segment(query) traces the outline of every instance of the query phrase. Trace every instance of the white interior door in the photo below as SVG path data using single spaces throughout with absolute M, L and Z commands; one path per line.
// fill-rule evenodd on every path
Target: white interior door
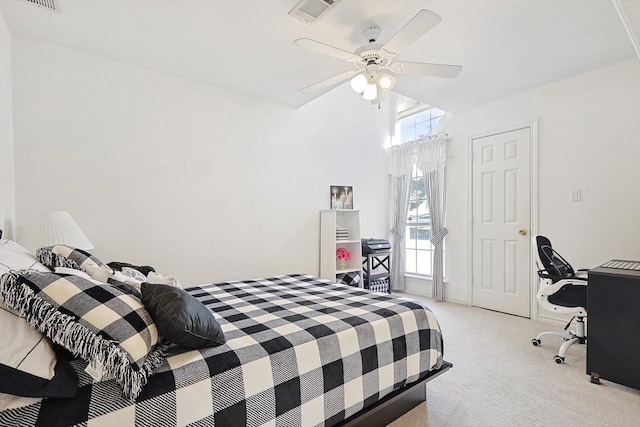
M 472 139 L 472 211 L 472 305 L 525 317 L 530 317 L 530 282 L 531 272 L 530 259 L 531 189 L 531 127 L 515 130 L 484 137 Z

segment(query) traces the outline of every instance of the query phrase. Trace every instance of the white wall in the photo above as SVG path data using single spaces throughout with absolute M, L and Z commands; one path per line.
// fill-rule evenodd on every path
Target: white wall
M 447 275 L 446 295 L 449 299 L 468 302 L 471 298 L 469 279 L 471 264 L 469 253 L 470 217 L 469 179 L 470 172 L 469 147 L 471 137 L 534 122 L 538 123 L 538 233 L 549 236 L 556 249 L 577 268 L 595 267 L 611 259 L 640 259 L 640 121 L 640 60 L 632 60 L 472 109 L 449 118 L 445 128 L 452 136 L 448 166 L 448 198 Z M 571 189 L 582 189 L 582 201 L 573 203 L 569 200 Z
M 386 236 L 388 220 L 388 182 L 384 147 L 389 134 L 389 111 L 377 109 L 356 97 L 347 86 L 326 95 L 309 105 L 297 110 L 201 85 L 62 48 L 14 37 L 13 49 L 17 228 L 19 242 L 40 213 L 50 210 L 68 210 L 96 247 L 93 253 L 105 261 L 117 260 L 150 265 L 189 284 L 299 272 L 319 274 L 319 210 L 329 208 L 329 185 L 353 185 L 355 207 L 362 210 L 362 230 L 365 235 Z
M 385 172 L 386 155 L 383 150 L 390 130 L 388 104 L 380 111 L 354 97 L 348 87 L 339 88 L 298 110 L 291 109 L 71 51 L 14 37 L 13 71 L 17 234 L 24 232 L 38 212 L 57 209 L 69 210 L 96 246 L 95 254 L 107 260 L 120 260 L 150 264 L 189 283 L 254 277 L 295 271 L 318 273 L 319 210 L 328 207 L 328 185 L 354 185 L 356 208 L 362 209 L 363 236 L 386 236 L 388 232 L 388 179 Z M 447 257 L 447 299 L 470 302 L 469 214 L 469 138 L 538 121 L 538 231 L 551 237 L 555 245 L 576 267 L 592 267 L 612 258 L 640 259 L 640 173 L 636 163 L 639 158 L 640 61 L 633 60 L 446 117 L 445 130 L 450 136 Z M 422 282 L 410 281 L 411 290 L 430 295 L 430 287 Z M 581 188 L 583 202 L 569 203 L 571 189 Z
M 13 121 L 12 106 L 12 63 L 11 59 L 12 49 L 12 38 L 1 11 L 0 14 L 0 229 L 4 231 L 3 238 L 13 238 L 15 223 L 15 189 L 14 166 Z

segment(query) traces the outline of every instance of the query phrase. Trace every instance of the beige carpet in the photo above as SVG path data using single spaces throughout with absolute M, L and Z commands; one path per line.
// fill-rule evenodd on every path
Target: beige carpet
M 603 380 L 601 385 L 592 385 L 586 372 L 586 346 L 574 345 L 568 350 L 564 365 L 558 365 L 552 360 L 562 342 L 560 337 L 544 337 L 541 348 L 532 346 L 531 341 L 540 331 L 561 330 L 564 325 L 553 322 L 533 321 L 496 312 L 444 302 L 438 303 L 425 299 L 426 303 L 436 315 L 443 331 L 445 346 L 445 360 L 454 364 L 453 369 L 427 384 L 427 404 L 422 404 L 392 423 L 389 427 L 532 426 L 617 426 L 640 426 L 640 391 Z

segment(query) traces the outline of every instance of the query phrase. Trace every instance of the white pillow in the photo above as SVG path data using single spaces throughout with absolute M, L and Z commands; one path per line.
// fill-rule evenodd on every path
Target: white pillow
M 0 372 L 2 372 L 0 383 L 0 394 L 4 393 L 14 395 L 28 397 L 70 397 L 75 396 L 77 388 L 77 376 L 67 361 L 58 359 L 55 351 L 50 341 L 16 314 L 5 306 L 0 297 Z
M 50 380 L 53 376 L 56 359 L 55 354 L 50 344 L 42 334 L 33 328 L 25 321 L 12 312 L 4 304 L 0 295 L 0 364 L 31 373 L 36 376 Z M 8 240 L 0 240 L 0 276 L 11 270 L 34 269 L 40 271 L 51 271 L 46 267 L 38 262 L 29 251 L 14 241 Z
M 127 282 L 128 280 L 133 281 L 139 285 L 141 282 L 132 278 L 131 277 L 124 274 L 120 271 L 114 270 L 113 276 L 111 277 L 116 280 L 122 282 Z
M 15 395 L 31 397 L 67 397 L 75 394 L 76 384 L 75 374 L 67 369 L 68 363 L 58 366 L 56 354 L 49 340 L 11 310 L 7 308 L 0 294 L 0 369 L 3 378 L 0 382 L 0 392 Z M 51 272 L 48 268 L 37 261 L 34 255 L 16 242 L 9 240 L 0 240 L 0 276 L 12 270 L 21 270 L 28 269 L 46 272 Z
M 182 288 L 180 284 L 174 276 L 170 275 L 166 276 L 155 272 L 150 272 L 147 276 L 147 282 L 153 284 L 160 284 L 172 286 Z
M 84 263 L 82 267 L 91 278 L 96 281 L 104 283 L 107 283 L 108 279 L 113 276 L 113 270 L 105 265 L 101 266 L 88 263 Z
M 52 272 L 49 268 L 38 262 L 34 255 L 16 242 L 9 240 L 0 240 L 0 276 L 5 273 L 11 270 L 15 270 L 32 269 L 45 272 Z
M 114 280 L 127 284 L 133 287 L 139 292 L 141 292 L 141 284 L 142 282 L 135 279 L 122 273 L 123 272 L 119 271 L 114 270 L 113 277 Z
M 131 278 L 140 283 L 144 283 L 147 279 L 145 275 L 139 271 L 135 269 L 128 267 L 123 267 L 121 271 L 122 274 Z
M 49 380 L 53 378 L 56 359 L 55 353 L 48 339 L 32 327 L 23 319 L 12 312 L 0 301 L 0 364 Z

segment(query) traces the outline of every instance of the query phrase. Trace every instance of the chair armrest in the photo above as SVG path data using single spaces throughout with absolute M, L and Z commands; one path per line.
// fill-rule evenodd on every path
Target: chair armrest
M 538 270 L 537 273 L 540 278 L 547 279 L 553 279 L 551 275 L 546 271 L 548 270 Z
M 580 272 L 586 272 L 589 270 L 578 270 L 575 275 L 564 278 L 555 283 L 557 283 L 563 281 L 570 280 L 574 280 L 585 281 L 585 283 L 588 279 L 584 273 L 580 274 L 577 273 Z M 540 278 L 553 280 L 553 277 L 549 274 L 547 270 L 538 270 L 537 273 Z

